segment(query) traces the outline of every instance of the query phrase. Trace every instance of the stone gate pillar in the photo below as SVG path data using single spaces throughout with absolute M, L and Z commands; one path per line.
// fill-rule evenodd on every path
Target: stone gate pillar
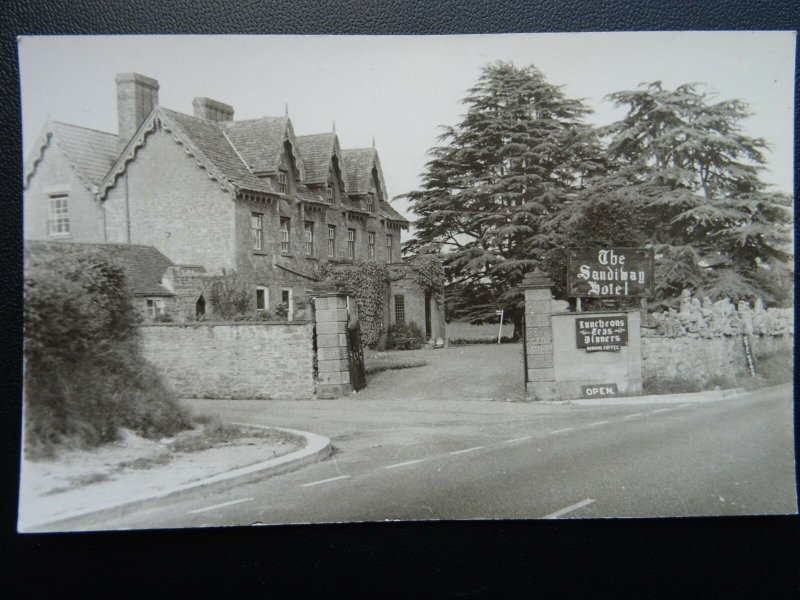
M 322 398 L 337 398 L 349 394 L 353 389 L 350 379 L 349 363 L 347 348 L 347 294 L 332 292 L 318 295 L 314 299 L 318 372 L 317 389 L 317 397 Z
M 520 286 L 525 295 L 525 322 L 526 384 L 526 393 L 537 400 L 549 400 L 557 398 L 554 370 L 553 349 L 553 331 L 551 321 L 553 302 L 552 290 L 553 282 L 548 276 L 538 269 L 526 274 Z

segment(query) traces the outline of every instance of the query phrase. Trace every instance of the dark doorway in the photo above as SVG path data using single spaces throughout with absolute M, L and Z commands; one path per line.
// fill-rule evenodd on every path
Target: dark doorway
M 205 315 L 206 302 L 203 295 L 201 295 L 196 302 L 195 309 L 195 315 L 200 316 Z
M 430 339 L 432 335 L 432 330 L 431 303 L 431 295 L 429 291 L 425 291 L 425 325 L 426 339 Z

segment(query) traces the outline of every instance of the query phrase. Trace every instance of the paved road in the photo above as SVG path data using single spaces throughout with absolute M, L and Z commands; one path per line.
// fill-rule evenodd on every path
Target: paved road
M 200 495 L 113 520 L 87 524 L 88 529 L 135 528 L 357 521 L 506 518 L 569 518 L 738 515 L 796 513 L 791 385 L 718 402 L 653 405 L 586 407 L 504 403 L 426 403 L 416 408 L 384 403 L 358 405 L 354 400 L 325 403 L 207 403 L 229 417 L 311 429 L 327 413 L 331 427 L 345 432 L 332 438 L 339 451 L 329 459 L 287 474 L 204 496 Z

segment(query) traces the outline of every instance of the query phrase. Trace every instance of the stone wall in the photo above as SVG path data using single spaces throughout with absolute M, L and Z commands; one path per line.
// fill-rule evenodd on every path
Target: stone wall
M 315 394 L 313 338 L 313 323 L 296 321 L 291 323 L 284 322 L 207 324 L 159 324 L 143 325 L 140 329 L 144 356 L 160 369 L 179 397 L 287 399 L 309 399 Z
M 724 299 L 713 303 L 705 297 L 702 301 L 693 297 L 686 289 L 682 295 L 679 309 L 649 315 L 649 327 L 642 328 L 642 369 L 644 377 L 655 376 L 667 378 L 678 377 L 706 382 L 719 378 L 731 378 L 748 373 L 748 366 L 742 335 L 749 336 L 752 352 L 757 361 L 759 356 L 777 352 L 791 353 L 794 345 L 793 308 L 765 308 L 760 300 L 753 306 L 746 302 L 740 302 L 735 306 L 728 300 Z
M 581 385 L 605 384 L 616 383 L 620 394 L 640 394 L 642 390 L 641 345 L 640 335 L 640 314 L 637 310 L 627 312 L 588 312 L 555 314 L 551 316 L 553 344 L 552 361 L 557 390 L 560 398 L 581 398 Z M 581 318 L 591 318 L 593 314 L 611 319 L 617 316 L 626 316 L 628 324 L 628 341 L 617 351 L 588 352 L 582 348 L 577 348 L 576 339 L 576 319 Z
M 730 378 L 747 374 L 748 368 L 742 336 L 725 336 L 710 338 L 703 338 L 698 336 L 666 337 L 658 334 L 652 329 L 643 329 L 642 343 L 642 374 L 644 378 L 652 376 L 667 378 L 678 377 L 706 382 L 718 378 Z M 751 335 L 752 351 L 757 361 L 759 356 L 775 352 L 792 353 L 794 336 Z
M 128 164 L 126 173 L 118 178 L 104 200 L 108 242 L 128 242 L 154 246 L 174 262 L 179 264 L 202 265 L 211 274 L 235 269 L 234 246 L 234 202 L 229 194 L 221 189 L 173 137 L 169 132 L 159 128 L 146 136 L 143 146 L 137 150 L 136 158 Z

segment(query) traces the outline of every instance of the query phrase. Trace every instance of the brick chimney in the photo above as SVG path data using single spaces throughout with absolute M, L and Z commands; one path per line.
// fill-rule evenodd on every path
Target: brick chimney
M 121 146 L 125 146 L 133 136 L 140 125 L 158 103 L 158 96 L 159 84 L 157 80 L 135 73 L 119 73 L 115 79 L 117 91 L 118 132 Z
M 195 117 L 219 122 L 226 121 L 232 121 L 234 114 L 234 108 L 227 104 L 205 97 L 195 97 L 192 103 Z

